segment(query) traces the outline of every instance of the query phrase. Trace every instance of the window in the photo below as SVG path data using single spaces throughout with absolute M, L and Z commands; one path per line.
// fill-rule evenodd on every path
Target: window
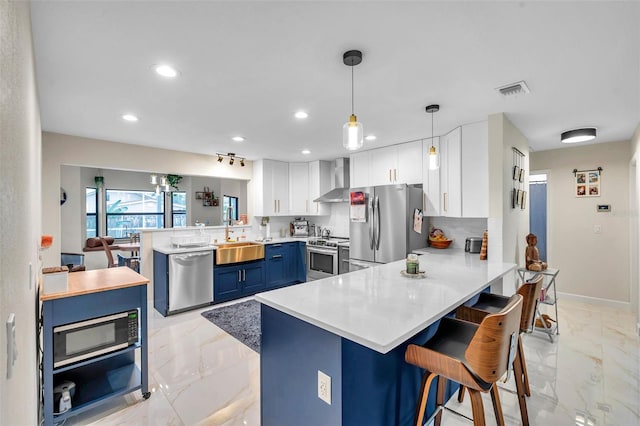
M 86 211 L 86 238 L 96 237 L 98 235 L 97 216 L 97 188 L 87 187 L 85 189 L 86 199 L 85 203 Z
M 171 192 L 171 202 L 172 224 L 174 228 L 182 227 L 186 227 L 187 223 L 186 224 L 187 219 L 186 192 Z
M 230 206 L 232 210 L 231 213 L 231 219 L 238 220 L 238 197 L 223 195 L 223 219 L 225 222 L 229 219 L 227 216 Z
M 114 190 L 106 189 L 106 213 L 107 225 L 106 234 L 115 238 L 128 238 L 130 232 L 138 232 L 143 229 L 160 229 L 164 227 L 164 193 L 157 194 L 152 191 L 126 190 Z

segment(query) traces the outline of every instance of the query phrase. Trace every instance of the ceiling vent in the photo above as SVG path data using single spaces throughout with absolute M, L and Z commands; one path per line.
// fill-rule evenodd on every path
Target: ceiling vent
M 509 84 L 495 89 L 497 91 L 503 96 L 506 97 L 515 96 L 513 95 L 527 94 L 531 92 L 527 85 L 525 81 L 520 81 L 518 82 Z

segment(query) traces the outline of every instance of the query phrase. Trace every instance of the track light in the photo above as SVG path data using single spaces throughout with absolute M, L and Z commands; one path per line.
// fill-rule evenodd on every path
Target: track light
M 229 165 L 232 166 L 236 161 L 236 159 L 239 163 L 241 167 L 245 167 L 245 158 L 243 157 L 236 156 L 236 154 L 234 153 L 225 153 L 227 154 L 220 153 L 216 153 L 217 157 L 217 161 L 221 163 L 225 157 L 230 159 L 229 160 Z

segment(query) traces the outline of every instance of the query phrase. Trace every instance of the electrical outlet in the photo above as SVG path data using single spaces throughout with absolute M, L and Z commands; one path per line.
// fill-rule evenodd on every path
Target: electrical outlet
M 324 401 L 331 406 L 331 377 L 319 370 L 318 371 L 318 397 Z

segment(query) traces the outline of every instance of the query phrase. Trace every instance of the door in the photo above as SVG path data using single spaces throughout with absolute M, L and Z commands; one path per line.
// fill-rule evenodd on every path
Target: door
M 408 224 L 407 205 L 407 185 L 388 185 L 375 188 L 374 225 L 375 251 L 374 261 L 380 263 L 387 263 L 403 259 L 406 255 L 407 243 L 407 228 Z
M 240 271 L 241 267 L 235 266 L 217 266 L 215 270 L 215 279 L 214 283 L 215 297 L 215 302 L 219 302 L 234 299 L 240 297 L 242 293 L 239 271 Z
M 309 163 L 289 163 L 289 202 L 290 204 L 289 213 L 293 215 L 304 215 L 308 213 L 310 208 L 309 203 Z
M 534 175 L 530 175 L 529 194 L 530 222 L 530 232 L 537 236 L 537 247 L 539 251 L 539 256 L 541 260 L 548 261 L 546 248 L 547 224 L 547 178 L 546 174 L 540 174 Z
M 242 277 L 242 291 L 243 295 L 253 294 L 264 290 L 265 288 L 264 266 L 262 261 L 251 264 L 246 264 L 241 271 Z
M 350 258 L 374 262 L 373 238 L 372 217 L 372 207 L 374 199 L 374 192 L 373 187 L 363 187 L 361 188 L 351 188 L 350 194 L 358 193 L 362 193 L 364 197 L 364 221 L 353 221 L 354 214 L 360 215 L 356 211 L 359 207 L 350 205 L 349 222 L 350 252 Z

